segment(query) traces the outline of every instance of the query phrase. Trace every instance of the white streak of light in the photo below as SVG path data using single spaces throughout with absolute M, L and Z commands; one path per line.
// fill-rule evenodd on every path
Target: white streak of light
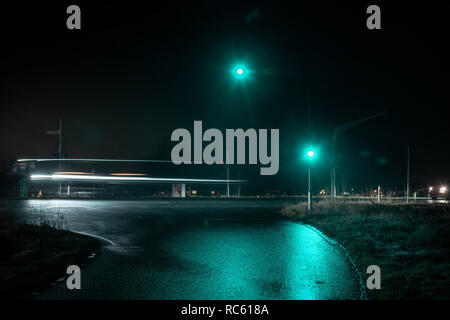
M 230 180 L 208 179 L 200 179 L 178 178 L 163 178 L 141 177 L 134 177 L 112 176 L 104 176 L 92 175 L 86 176 L 82 175 L 58 174 L 47 175 L 41 174 L 34 174 L 30 176 L 31 180 L 43 180 L 64 181 L 73 180 L 77 181 L 84 180 L 93 180 L 116 181 L 138 181 L 161 182 L 186 183 L 224 183 L 228 182 L 233 183 L 243 183 L 248 182 L 245 180 Z

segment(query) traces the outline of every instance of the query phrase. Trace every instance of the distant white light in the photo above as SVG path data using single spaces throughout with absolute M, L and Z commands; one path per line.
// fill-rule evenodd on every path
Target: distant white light
M 313 157 L 314 155 L 314 151 L 310 150 L 310 152 L 309 150 L 307 154 L 308 156 L 309 157 Z
M 447 189 L 447 187 L 446 186 L 442 186 L 442 188 L 441 186 L 439 192 L 442 193 L 446 193 Z

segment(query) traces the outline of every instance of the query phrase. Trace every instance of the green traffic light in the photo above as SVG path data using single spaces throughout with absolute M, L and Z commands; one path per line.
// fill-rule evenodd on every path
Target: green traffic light
M 320 147 L 320 146 L 313 145 L 315 146 L 310 145 L 307 147 L 302 148 L 300 153 L 301 157 L 302 160 L 311 163 L 315 162 L 319 159 L 321 158 Z
M 235 69 L 234 73 L 236 77 L 244 77 L 246 74 L 246 69 L 242 66 L 237 66 Z

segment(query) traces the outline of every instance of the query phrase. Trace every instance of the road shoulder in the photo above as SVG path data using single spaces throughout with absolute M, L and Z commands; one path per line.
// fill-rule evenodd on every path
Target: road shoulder
M 101 243 L 96 239 L 83 235 L 64 230 L 60 230 L 47 224 L 35 225 L 22 223 L 9 220 L 4 216 L 0 216 L 0 297 L 9 299 L 20 298 L 30 298 L 54 284 L 65 279 L 67 267 L 71 265 L 76 265 L 80 268 L 93 261 L 96 256 L 101 253 Z

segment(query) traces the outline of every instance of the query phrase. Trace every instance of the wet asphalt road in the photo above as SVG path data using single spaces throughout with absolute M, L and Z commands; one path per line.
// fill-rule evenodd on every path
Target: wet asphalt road
M 83 232 L 105 238 L 103 252 L 94 262 L 82 269 L 82 290 L 68 290 L 63 280 L 49 289 L 36 295 L 36 299 L 309 299 L 359 299 L 360 294 L 356 275 L 340 250 L 330 244 L 316 232 L 303 225 L 281 218 L 276 212 L 284 203 L 279 200 L 162 200 L 140 201 L 64 200 L 12 200 L 0 202 L 0 209 L 12 213 L 15 218 L 32 220 L 44 214 L 49 216 L 63 214 L 66 218 L 69 230 Z

